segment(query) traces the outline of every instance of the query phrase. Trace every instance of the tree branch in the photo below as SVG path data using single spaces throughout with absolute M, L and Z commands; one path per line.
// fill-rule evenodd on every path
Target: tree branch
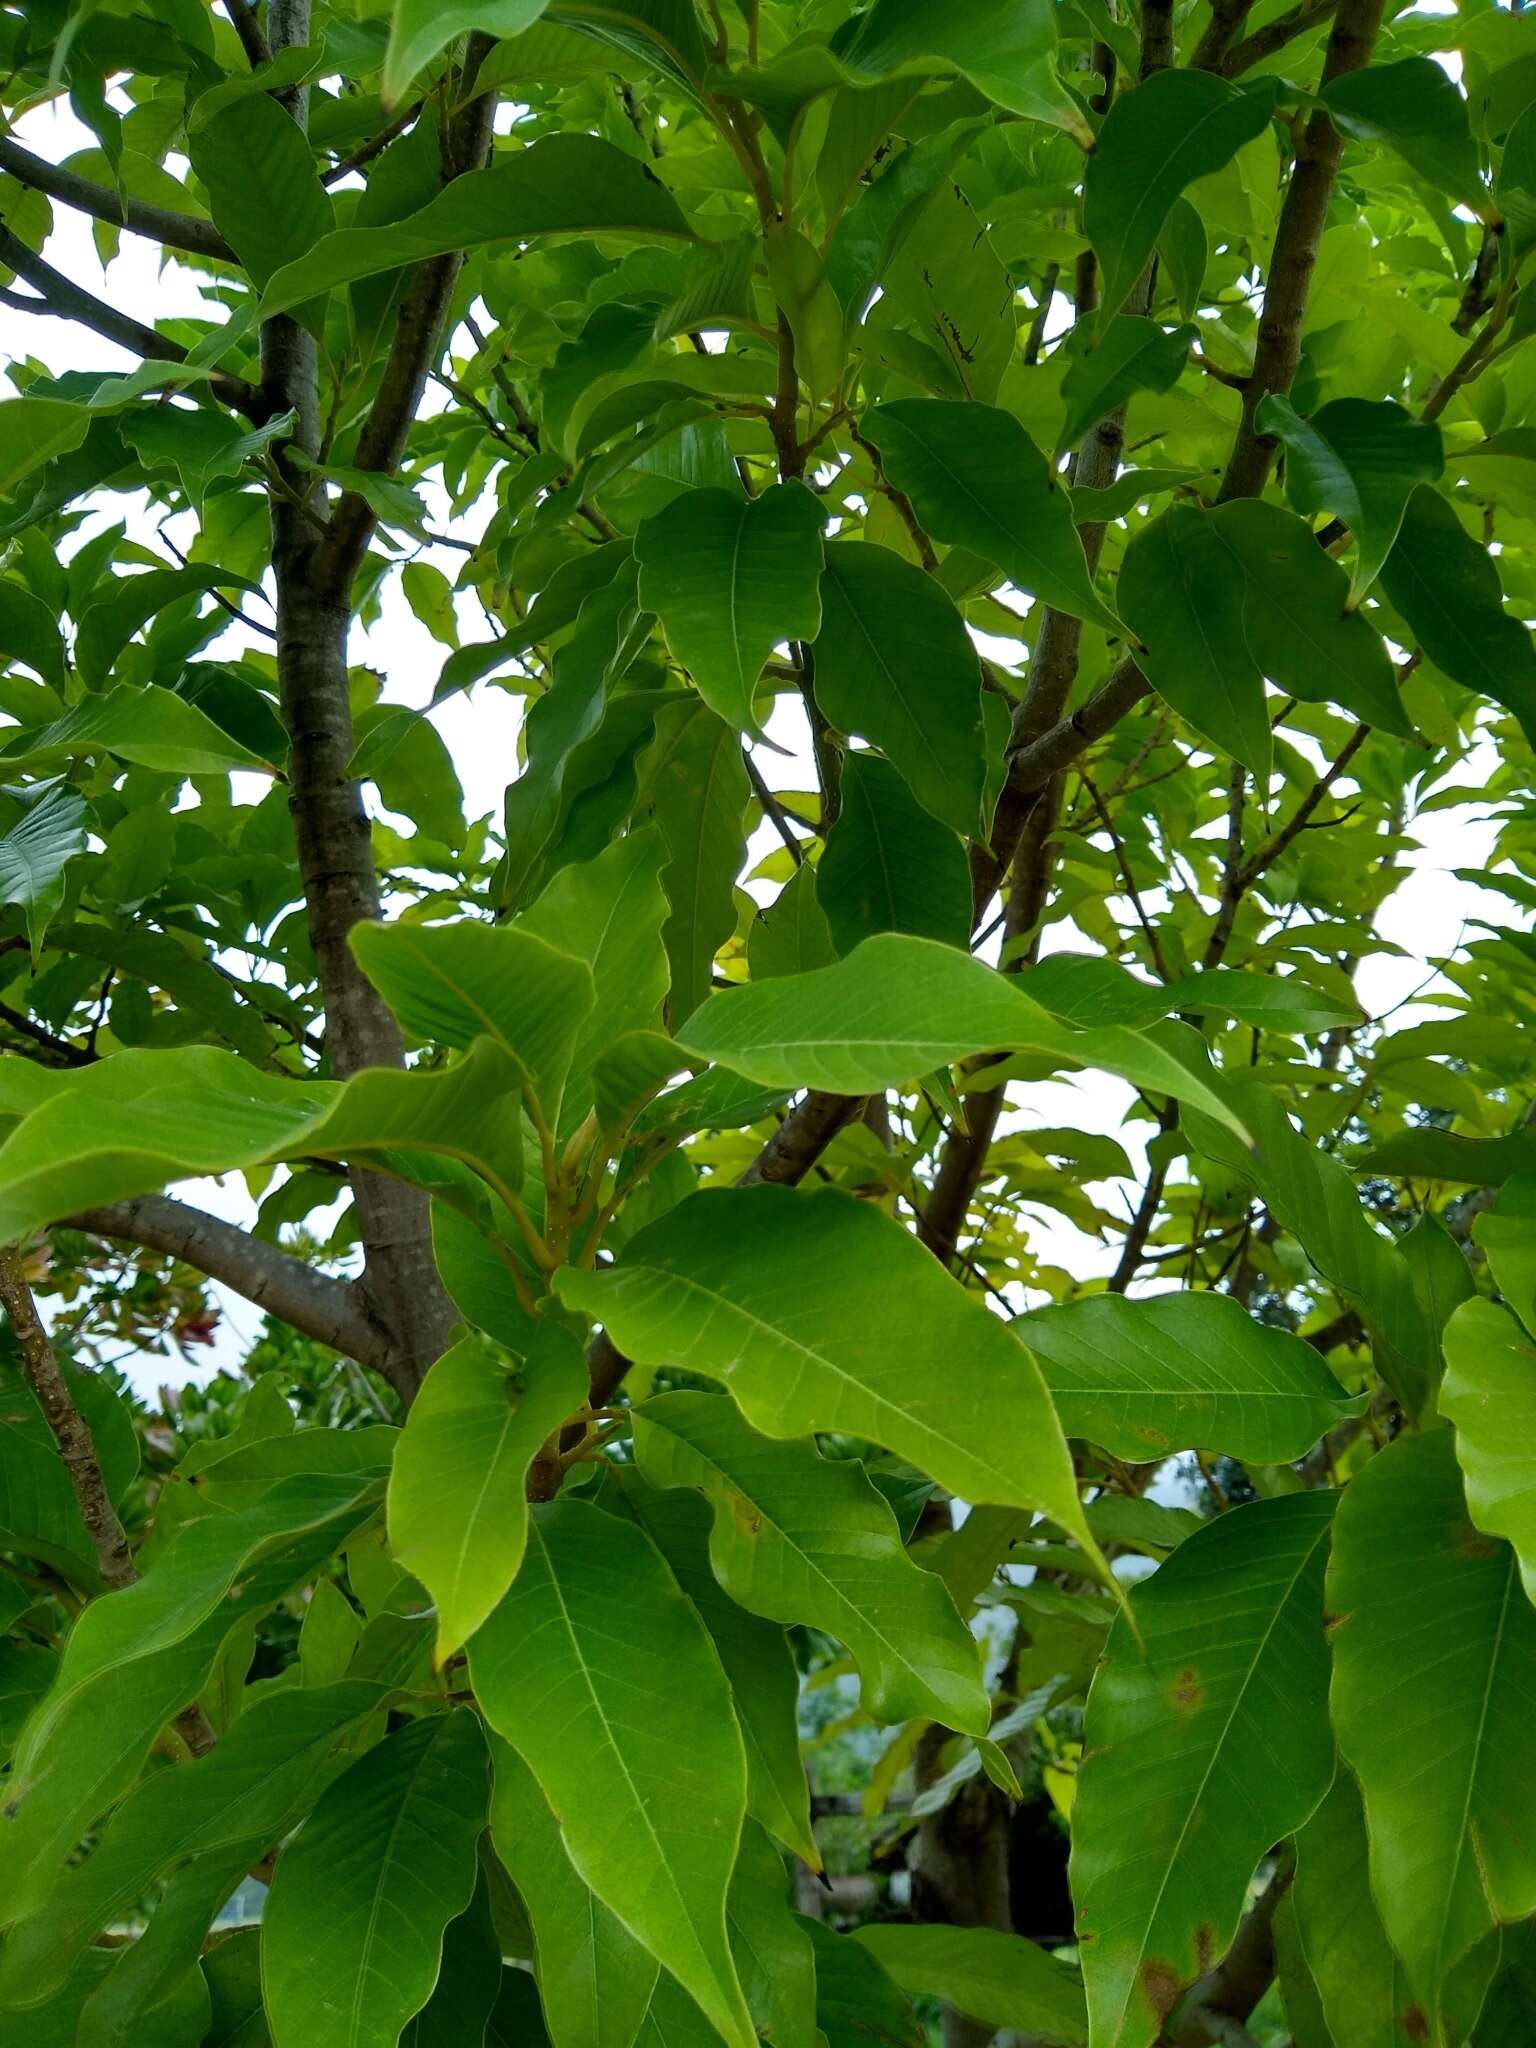
M 1300 359 L 1302 335 L 1318 248 L 1326 223 L 1343 149 L 1343 136 L 1321 106 L 1308 116 L 1295 157 L 1293 172 L 1281 209 L 1269 265 L 1253 369 L 1245 388 L 1242 419 L 1217 501 L 1261 495 L 1274 459 L 1276 440 L 1258 432 L 1254 418 L 1265 396 L 1289 393 Z M 1364 67 L 1369 62 L 1381 24 L 1384 0 L 1342 0 L 1329 40 L 1320 87 Z
M 197 256 L 233 263 L 238 259 L 212 223 L 131 198 L 50 163 L 6 138 L 0 138 L 0 168 L 23 184 L 88 215 L 161 244 Z
M 319 1272 L 290 1254 L 215 1216 L 166 1195 L 150 1195 L 82 1211 L 64 1220 L 67 1227 L 139 1245 L 184 1261 L 309 1337 L 389 1376 L 395 1349 L 389 1333 L 371 1314 L 366 1299 L 354 1285 Z
M 252 69 L 259 69 L 272 61 L 272 53 L 258 20 L 256 10 L 251 0 L 224 0 L 225 8 Z
M 178 363 L 186 362 L 189 352 L 177 342 L 144 325 L 70 281 L 9 230 L 0 225 L 0 261 L 43 295 L 35 301 L 8 294 L 5 302 L 20 310 L 72 320 L 143 358 Z M 221 371 L 205 381 L 214 395 L 258 425 L 271 416 L 269 403 L 259 388 L 239 377 Z
M 1305 4 L 1298 5 L 1234 45 L 1227 51 L 1220 63 L 1221 75 L 1234 78 L 1277 53 L 1295 39 L 1323 25 L 1337 12 L 1340 0 L 1305 0 Z

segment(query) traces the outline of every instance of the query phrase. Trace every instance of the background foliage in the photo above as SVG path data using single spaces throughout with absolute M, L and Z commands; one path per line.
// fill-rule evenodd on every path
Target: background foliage
M 0 8 L 0 298 L 75 326 L 68 361 L 20 356 L 0 408 L 0 1292 L 8 1313 L 0 1458 L 0 2024 L 25 2048 L 343 2048 L 549 2042 L 560 2048 L 1244 2045 L 1515 2048 L 1536 2012 L 1536 1267 L 1532 1065 L 1536 547 L 1536 51 L 1522 16 L 1486 4 L 1394 13 L 1378 0 L 872 0 L 395 0 L 31 0 Z M 1488 903 L 1408 1017 L 1362 1007 L 1379 908 L 1471 779 L 1496 823 Z M 243 1374 L 144 1411 L 114 1368 L 217 1333 L 215 1281 L 268 1314 Z M 523 711 L 500 813 L 474 819 L 433 711 L 507 692 Z M 84 216 L 105 267 L 127 237 L 159 245 L 166 304 L 128 305 L 45 256 L 57 222 Z M 430 704 L 348 639 L 403 601 L 442 650 Z M 247 1231 L 165 1189 L 236 1174 L 259 1206 Z M 91 144 L 55 162 L 44 110 L 65 104 Z

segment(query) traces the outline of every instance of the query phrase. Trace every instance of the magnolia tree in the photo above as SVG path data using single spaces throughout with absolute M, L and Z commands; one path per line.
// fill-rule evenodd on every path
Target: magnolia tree
M 265 0 L 6 0 L 0 247 L 11 331 L 47 314 L 0 410 L 0 995 L 0 1374 L 0 2036 L 21 2048 L 415 2048 L 962 2044 L 1516 2048 L 1536 2011 L 1536 1065 L 1532 1065 L 1536 526 L 1536 45 L 1487 3 L 1392 17 L 1379 0 L 872 0 Z M 1366 1014 L 1355 979 L 1425 819 L 1473 783 L 1494 808 L 1485 916 L 1407 1018 Z M 241 1394 L 148 1426 L 92 1366 L 92 1330 L 206 1329 L 205 1279 L 265 1309 L 270 1334 Z M 507 691 L 525 711 L 498 816 L 470 824 L 433 707 Z M 372 668 L 404 603 L 445 648 L 435 688 Z M 110 267 L 127 238 L 156 249 L 167 303 L 124 303 Z M 240 1175 L 260 1210 L 249 1232 L 166 1189 Z M 268 1882 L 258 1925 L 214 1927 L 250 1875 Z M 91 142 L 61 162 L 46 108 L 64 98 Z M 57 262 L 64 220 L 106 265 Z

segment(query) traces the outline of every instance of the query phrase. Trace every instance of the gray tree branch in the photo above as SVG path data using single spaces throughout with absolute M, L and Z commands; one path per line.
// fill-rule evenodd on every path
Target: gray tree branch
M 137 200 L 46 161 L 7 138 L 0 138 L 0 168 L 23 184 L 88 215 L 161 244 L 197 256 L 228 262 L 237 261 L 233 252 L 213 223 Z

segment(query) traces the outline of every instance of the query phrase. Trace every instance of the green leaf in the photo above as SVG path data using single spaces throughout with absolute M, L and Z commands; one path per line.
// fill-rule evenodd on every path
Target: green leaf
M 1426 181 L 1452 199 L 1481 210 L 1488 205 L 1478 149 L 1470 131 L 1467 101 L 1442 64 L 1427 56 L 1411 56 L 1394 63 L 1369 65 L 1333 79 L 1322 88 L 1321 99 L 1334 125 L 1350 139 L 1392 148 Z
M 41 599 L 10 578 L 0 578 L 0 653 L 29 665 L 43 681 L 62 689 L 66 676 L 66 663 L 63 639 L 53 612 Z
M 678 1979 L 733 2048 L 756 2048 L 756 2038 L 726 1937 L 724 1903 L 745 1812 L 746 1764 L 724 1674 L 703 1626 L 647 1536 L 584 1502 L 568 1499 L 535 1510 L 523 1567 L 507 1597 L 470 1644 L 470 1670 L 476 1694 L 491 1725 L 518 1750 L 559 1814 L 571 1863 L 592 1890 Z M 648 1702 L 638 1723 L 626 1701 Z
M 1443 1340 L 1447 1367 L 1438 1406 L 1455 1428 L 1457 1456 L 1463 1471 L 1469 1509 L 1477 1528 L 1513 1543 L 1528 1596 L 1536 1603 L 1536 1476 L 1529 1451 L 1536 1422 L 1536 1345 L 1508 1312 L 1481 1298 L 1464 1301 L 1446 1323 Z
M 1286 489 L 1292 505 L 1302 514 L 1333 513 L 1349 526 L 1356 544 L 1349 603 L 1353 609 L 1376 579 L 1398 535 L 1409 498 L 1419 484 L 1431 484 L 1443 473 L 1444 463 L 1439 427 L 1418 421 L 1395 401 L 1335 400 L 1304 421 L 1286 397 L 1271 393 L 1260 405 L 1255 421 L 1261 431 L 1278 437 L 1286 448 Z
M 1031 1942 L 993 1928 L 895 1923 L 873 1923 L 854 1930 L 853 1938 L 873 1956 L 896 1984 L 909 1993 L 937 1996 L 958 2011 L 991 2027 L 1016 2029 L 1038 2041 L 1078 2048 L 1088 2040 L 1084 1994 L 1077 1974 Z
M 202 2048 L 269 2048 L 270 2041 L 261 1994 L 260 1973 L 260 1932 L 255 1926 L 240 1929 L 211 1946 L 201 1965 L 210 1995 L 211 2021 Z
M 1359 613 L 1347 611 L 1349 579 L 1316 544 L 1310 528 L 1292 512 L 1265 502 L 1233 500 L 1208 512 L 1177 504 L 1135 536 L 1126 550 L 1118 592 L 1122 614 L 1143 645 L 1137 659 L 1155 688 L 1180 715 L 1262 779 L 1269 773 L 1270 741 L 1263 686 L 1265 679 L 1305 701 L 1341 703 L 1362 720 L 1405 737 L 1411 730 L 1398 701 L 1390 659 L 1379 635 Z
M 814 640 L 821 626 L 822 508 L 803 484 L 773 485 L 749 501 L 720 489 L 684 492 L 640 528 L 636 537 L 640 604 L 660 618 L 674 656 L 689 671 L 707 704 L 737 730 L 758 733 L 753 695 L 764 663 L 783 642 Z
M 1528 1329 L 1536 1326 L 1536 1231 L 1531 1227 L 1536 1214 L 1536 1176 L 1519 1171 L 1502 1186 L 1495 1207 L 1477 1216 L 1473 1224 L 1474 1241 L 1485 1254 L 1499 1293 Z M 1469 1284 L 1456 1300 L 1464 1299 L 1476 1290 Z
M 568 1852 L 563 1829 L 532 1771 L 510 1744 L 492 1734 L 493 1787 L 490 1818 L 492 1840 L 528 1914 L 534 1934 L 534 1960 L 544 2018 L 554 2048 L 632 2048 L 661 1972 L 657 1960 L 580 1876 Z
M 614 1266 L 596 1273 L 563 1268 L 555 1284 L 562 1300 L 600 1319 L 622 1351 L 642 1364 L 680 1366 L 724 1381 L 753 1427 L 777 1439 L 833 1430 L 879 1442 L 967 1500 L 1038 1509 L 1076 1535 L 1095 1562 L 1063 1438 L 1031 1355 L 905 1231 L 874 1209 L 829 1188 L 810 1195 L 767 1185 L 694 1195 L 635 1237 Z
M 354 723 L 358 745 L 348 769 L 354 777 L 374 781 L 384 808 L 404 814 L 424 834 L 454 848 L 462 844 L 465 828 L 462 787 L 447 746 L 426 715 L 404 706 L 380 704 L 368 708 Z
M 574 1054 L 576 1036 L 595 1003 L 595 985 L 588 965 L 524 930 L 464 921 L 429 925 L 360 923 L 353 929 L 351 943 L 360 965 L 408 1032 L 462 1050 L 485 1033 L 510 1054 L 522 1078 L 551 1113 L 557 1110 Z
M 85 406 L 45 397 L 0 400 L 0 484 L 0 492 L 10 493 L 21 480 L 47 463 L 78 448 L 92 425 L 93 413 Z
M 692 232 L 665 187 L 639 160 L 595 136 L 573 132 L 547 136 L 485 168 L 461 174 L 434 200 L 400 222 L 380 227 L 344 228 L 323 236 L 304 256 L 282 267 L 267 282 L 259 314 L 265 320 L 338 286 L 454 251 L 545 234 L 609 234 L 689 238 Z
M 501 1989 L 503 1970 L 502 1946 L 492 1909 L 490 1889 L 482 1868 L 470 1907 L 447 1927 L 444 1933 L 440 1974 L 430 2000 L 407 2025 L 400 2037 L 400 2048 L 483 2048 L 487 2029 Z
M 1189 325 L 1168 329 L 1141 315 L 1120 314 L 1107 323 L 1102 334 L 1091 332 L 1089 346 L 1073 348 L 1061 389 L 1068 410 L 1058 437 L 1057 456 L 1076 446 L 1099 421 L 1126 403 L 1137 391 L 1167 392 L 1178 382 L 1199 329 Z
M 958 1059 L 989 1051 L 1028 1050 L 1046 1053 L 1066 1064 L 1104 1067 L 1140 1085 L 1200 1105 L 1241 1134 L 1243 1124 L 1184 1053 L 1182 1040 L 1161 1041 L 1113 1026 L 1078 1032 L 1035 1004 L 1013 980 L 955 948 L 897 933 L 869 938 L 836 966 L 717 993 L 676 1035 L 681 1048 L 765 1084 L 861 1095 L 915 1082 Z
M 162 1872 L 195 1860 L 213 1917 L 250 1867 L 308 1814 L 324 1784 L 342 1767 L 344 1746 L 387 1696 L 379 1685 L 354 1681 L 327 1687 L 292 1688 L 252 1701 L 211 1752 L 172 1771 L 162 1770 L 143 1780 L 116 1811 L 87 1859 L 73 1863 L 54 1881 L 44 1908 L 12 1929 L 0 1954 L 0 2006 L 27 2009 L 49 1999 L 67 1982 L 97 1938 L 132 1915 Z
M 648 1488 L 633 1470 L 622 1473 L 622 1503 L 651 1537 L 710 1634 L 730 1684 L 747 1756 L 749 1815 L 815 1871 L 821 1869 L 821 1856 L 811 1829 L 808 1782 L 798 1743 L 798 1676 L 784 1631 L 746 1611 L 722 1590 L 711 1568 L 708 1549 L 714 1514 L 699 1495 Z
M 821 1922 L 807 1919 L 801 1921 L 814 1946 L 817 1983 L 817 2022 L 828 2048 L 922 2048 L 927 2036 L 903 1991 L 864 1944 L 832 1931 Z
M 964 842 L 918 803 L 897 771 L 877 754 L 851 752 L 844 761 L 841 806 L 813 882 L 832 942 L 839 953 L 849 952 L 862 940 L 879 932 L 901 932 L 968 948 L 973 896 Z
M 526 1358 L 511 1372 L 490 1346 L 478 1339 L 464 1339 L 433 1366 L 412 1405 L 391 1473 L 388 1500 L 390 1543 L 395 1555 L 432 1593 L 438 1611 L 437 1662 L 439 1667 L 474 1634 L 517 1576 L 527 1539 L 527 1471 L 544 1443 L 581 1404 L 587 1386 L 584 1361 L 570 1333 L 554 1325 L 544 1328 Z
M 1322 1590 L 1336 1496 L 1305 1492 L 1225 1512 L 1178 1548 L 1131 1596 L 1145 1647 L 1139 1650 L 1124 1619 L 1115 1624 L 1089 1695 L 1084 1734 L 1085 1755 L 1073 1811 L 1072 1881 L 1092 2040 L 1106 2048 L 1149 2048 L 1187 1989 L 1232 1942 L 1255 1867 L 1277 1839 L 1303 1824 L 1327 1792 L 1336 1762 L 1324 1702 L 1328 1665 Z M 1284 1716 L 1270 1711 L 1277 1697 L 1288 1702 Z
M 282 1481 L 245 1511 L 199 1518 L 174 1535 L 156 1567 L 135 1584 L 90 1604 L 69 1636 L 57 1681 L 23 1732 L 7 1788 L 8 1826 L 0 1837 L 0 1910 L 10 1922 L 40 1909 L 51 1896 L 59 1870 L 89 1823 L 130 1786 L 160 1729 L 205 1685 L 224 1639 L 243 1621 L 260 1614 L 309 1576 L 371 1514 L 383 1490 L 379 1475 L 351 1473 L 336 1476 L 304 1475 Z
M 847 354 L 842 306 L 814 242 L 797 230 L 774 221 L 765 233 L 762 246 L 772 294 L 793 338 L 795 368 L 814 405 L 834 396 L 842 380 Z
M 1071 501 L 1033 441 L 1011 414 L 989 405 L 921 399 L 884 404 L 867 415 L 864 431 L 879 449 L 888 479 L 911 498 L 920 520 L 934 538 L 969 549 L 995 564 L 1018 589 L 1070 614 L 1118 633 L 1120 621 L 1097 597 L 1073 520 Z
M 49 921 L 64 899 L 63 873 L 70 860 L 86 850 L 89 808 L 72 788 L 56 786 L 46 789 L 21 820 L 0 838 L 0 903 L 20 905 L 25 909 L 28 935 L 35 964 Z
M 94 1592 L 100 1584 L 96 1554 L 43 1409 L 15 1363 L 13 1343 L 8 1339 L 8 1355 L 0 1365 L 0 1543 L 58 1569 L 72 1583 Z M 139 1470 L 139 1449 L 129 1411 L 104 1378 L 66 1363 L 60 1365 L 67 1391 L 91 1428 L 108 1493 L 114 1504 L 121 1500 Z
M 855 733 L 880 747 L 926 809 L 962 834 L 976 832 L 985 777 L 980 704 L 981 671 L 960 615 L 937 582 L 890 550 L 867 542 L 847 541 L 828 545 L 822 585 L 823 626 L 815 647 L 815 697 L 826 718 L 841 731 Z
M 1453 680 L 1500 703 L 1518 719 L 1528 738 L 1536 734 L 1536 653 L 1529 628 L 1506 611 L 1498 564 L 1466 529 L 1452 505 L 1437 491 L 1422 484 L 1410 497 L 1397 540 L 1381 571 L 1381 591 L 1402 617 L 1427 658 Z
M 394 0 L 380 89 L 386 106 L 399 102 L 416 76 L 459 35 L 477 30 L 499 38 L 516 35 L 539 18 L 549 0 L 464 0 L 445 6 L 438 0 Z
M 275 2048 L 333 2040 L 339 2048 L 395 2048 L 406 2022 L 426 2005 L 439 1974 L 445 1928 L 470 1905 L 476 1882 L 476 1844 L 486 1819 L 489 1786 L 485 1739 L 476 1713 L 461 1709 L 410 1721 L 363 1756 L 327 1790 L 296 1839 L 280 1855 L 263 1918 L 263 1984 Z
M 735 931 L 737 918 L 734 885 L 745 855 L 744 815 L 750 790 L 736 730 L 703 706 L 683 705 L 658 724 L 657 739 L 643 769 L 666 856 L 661 881 L 671 909 L 662 933 L 671 970 L 666 1016 L 674 1029 L 699 1008 L 709 992 L 717 951 Z
M 1230 1297 L 1204 1292 L 1178 1292 L 1137 1300 L 1106 1294 L 1028 1313 L 1012 1326 L 1036 1356 L 1064 1429 L 1131 1461 L 1161 1460 L 1177 1449 L 1201 1448 L 1260 1464 L 1287 1463 L 1303 1456 L 1324 1432 L 1361 1408 L 1361 1401 L 1347 1396 L 1311 1345 L 1287 1332 L 1258 1322 Z
M 752 979 L 758 981 L 785 974 L 796 974 L 835 963 L 837 956 L 827 918 L 819 901 L 819 872 L 808 864 L 801 864 L 773 902 L 760 909 L 748 933 L 747 950 Z M 849 763 L 845 762 L 845 789 Z
M 958 71 L 982 93 L 1009 112 L 1065 129 L 1087 148 L 1093 132 L 1081 108 L 1060 80 L 1056 69 L 1057 19 L 1045 0 L 975 0 L 961 11 L 944 4 L 944 0 L 877 0 L 873 6 L 853 19 L 833 43 L 851 74 L 879 80 L 895 73 L 922 73 L 938 63 Z
M 1434 2014 L 1451 1968 L 1498 1922 L 1518 1920 L 1536 1911 L 1536 1856 L 1523 1821 L 1525 1789 L 1536 1766 L 1536 1728 L 1529 1707 L 1536 1690 L 1536 1613 L 1521 1593 L 1515 1553 L 1471 1527 L 1450 1430 L 1397 1438 L 1351 1482 L 1340 1507 L 1328 1583 L 1328 1606 L 1340 1618 L 1334 1631 L 1333 1718 L 1341 1751 L 1360 1781 L 1371 1839 L 1371 1885 L 1384 1925 L 1422 2003 Z
M 216 775 L 238 768 L 271 774 L 271 764 L 247 750 L 191 703 L 174 692 L 151 684 L 140 688 L 125 684 L 86 698 L 46 726 L 25 730 L 9 738 L 0 755 L 4 764 L 39 769 L 69 761 L 82 754 L 108 752 L 137 765 L 176 775 Z
M 301 259 L 334 226 L 332 199 L 320 182 L 306 135 L 285 107 L 268 93 L 255 93 L 229 104 L 191 133 L 188 146 L 193 169 L 206 190 L 213 219 L 258 288 L 266 286 L 276 271 Z
M 1248 86 L 1235 85 L 1208 71 L 1170 69 L 1155 74 L 1116 99 L 1100 131 L 1084 176 L 1083 227 L 1099 258 L 1104 321 L 1117 314 L 1151 256 L 1173 203 L 1191 182 L 1221 170 L 1244 145 L 1254 140 L 1268 124 L 1275 106 L 1278 82 L 1264 79 Z
M 875 1719 L 891 1723 L 922 1715 L 971 1735 L 985 1734 L 991 1715 L 974 1643 L 942 1581 L 911 1562 L 892 1511 L 856 1461 L 823 1459 L 813 1440 L 776 1441 L 751 1429 L 732 1401 L 718 1394 L 673 1392 L 649 1400 L 634 1411 L 636 1454 L 645 1479 L 662 1488 L 691 1487 L 702 1493 L 714 1511 L 709 1557 L 718 1581 L 737 1603 L 773 1622 L 815 1626 L 846 1644 L 860 1665 L 862 1705 Z

